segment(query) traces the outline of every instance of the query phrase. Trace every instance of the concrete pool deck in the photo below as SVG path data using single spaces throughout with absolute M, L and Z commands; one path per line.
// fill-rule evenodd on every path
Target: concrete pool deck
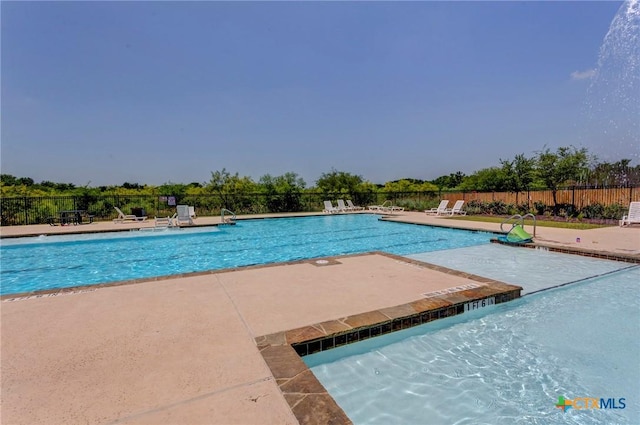
M 313 410 L 330 401 L 321 393 L 312 398 L 299 391 L 284 391 L 288 378 L 273 371 L 277 369 L 297 370 L 299 358 L 273 357 L 261 340 L 279 335 L 288 338 L 291 330 L 310 332 L 335 326 L 359 327 L 356 319 L 379 313 L 392 319 L 395 310 L 434 299 L 444 304 L 445 296 L 425 298 L 425 294 L 451 289 L 453 296 L 486 284 L 466 275 L 427 267 L 382 253 L 329 258 L 325 264 L 311 260 L 136 283 L 22 297 L 3 296 L 1 304 L 1 424 L 63 424 L 88 423 L 111 424 L 254 424 L 349 423 L 347 418 L 330 409 Z M 542 244 L 623 256 L 640 260 L 640 225 L 626 228 L 613 227 L 582 231 L 538 227 L 536 241 Z M 115 224 L 110 222 L 76 226 L 19 226 L 0 229 L 2 237 L 86 231 L 109 231 L 154 226 L 152 219 L 146 223 Z M 499 232 L 499 224 L 444 219 L 410 212 L 393 215 L 389 220 Z M 220 217 L 198 217 L 197 225 L 220 224 Z

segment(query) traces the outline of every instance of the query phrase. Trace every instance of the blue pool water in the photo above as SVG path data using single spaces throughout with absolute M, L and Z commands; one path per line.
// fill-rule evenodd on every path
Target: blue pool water
M 358 214 L 240 221 L 234 226 L 172 230 L 153 232 L 127 232 L 6 239 L 0 240 L 1 294 L 7 294 L 179 274 L 193 272 L 373 251 L 378 250 L 401 255 L 484 244 L 488 244 L 493 234 L 380 221 L 377 216 Z
M 606 274 L 632 266 L 631 264 L 622 262 L 547 251 L 540 249 L 515 249 L 511 247 L 498 244 L 492 244 L 488 246 L 477 246 L 458 248 L 445 251 L 435 251 L 405 255 L 409 258 L 442 266 L 517 285 L 523 288 L 522 295 L 533 293 L 541 290 Z
M 312 371 L 355 424 L 528 424 L 637 424 L 640 417 L 640 290 L 640 266 L 528 296 L 512 302 L 502 304 L 339 348 L 304 357 Z M 582 397 L 616 399 L 616 409 L 561 410 L 555 407 L 559 396 L 571 399 Z

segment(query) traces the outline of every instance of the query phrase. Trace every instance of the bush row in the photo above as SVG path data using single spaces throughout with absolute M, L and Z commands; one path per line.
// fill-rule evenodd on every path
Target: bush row
M 592 204 L 579 209 L 571 204 L 558 204 L 555 209 L 553 205 L 547 205 L 541 202 L 535 202 L 530 205 L 526 203 L 520 204 L 508 204 L 502 201 L 495 201 L 491 202 L 472 200 L 467 203 L 465 209 L 468 214 L 485 215 L 498 215 L 502 216 L 518 214 L 523 215 L 530 213 L 539 216 L 554 216 L 567 219 L 618 220 L 627 212 L 627 207 L 619 204 L 604 205 L 597 203 Z

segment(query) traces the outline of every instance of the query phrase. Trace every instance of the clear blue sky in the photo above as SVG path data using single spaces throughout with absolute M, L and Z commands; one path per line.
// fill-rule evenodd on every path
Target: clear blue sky
M 2 35 L 2 109 L 1 172 L 21 177 L 94 186 L 130 183 L 149 184 L 207 182 L 212 171 L 225 169 L 254 178 L 294 171 L 311 186 L 322 173 L 335 169 L 360 175 L 376 184 L 407 177 L 429 180 L 458 170 L 468 174 L 523 153 L 528 157 L 545 147 L 571 146 L 586 147 L 604 160 L 637 159 L 638 144 L 607 141 L 585 122 L 585 105 L 605 37 L 622 1 L 585 2 L 26 2 L 1 2 Z

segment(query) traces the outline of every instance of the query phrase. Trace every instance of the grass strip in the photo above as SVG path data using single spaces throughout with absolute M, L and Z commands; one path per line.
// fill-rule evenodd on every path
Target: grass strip
M 584 230 L 606 227 L 612 227 L 609 225 L 596 224 L 577 222 L 568 222 L 548 220 L 536 220 L 536 226 L 558 228 Z M 466 216 L 457 216 L 449 218 L 454 220 L 473 221 L 480 222 L 501 223 L 507 219 L 507 217 L 480 216 L 472 215 L 468 215 Z M 526 225 L 532 225 L 533 221 L 529 218 L 523 223 Z M 515 224 L 517 221 L 514 221 Z

